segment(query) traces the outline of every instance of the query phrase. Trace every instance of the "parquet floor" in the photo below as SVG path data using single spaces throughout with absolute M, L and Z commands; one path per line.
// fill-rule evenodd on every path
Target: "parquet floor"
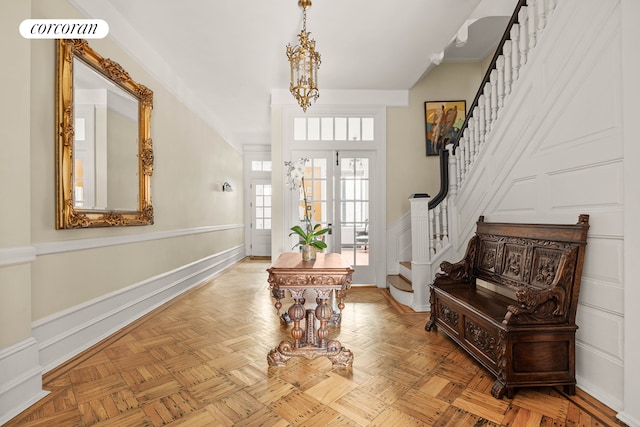
M 354 355 L 354 367 L 333 369 L 326 357 L 314 359 L 292 358 L 286 367 L 268 367 L 266 357 L 268 351 L 289 336 L 289 327 L 280 323 L 268 290 L 266 269 L 270 262 L 247 259 L 208 282 L 179 297 L 45 376 L 44 383 L 49 395 L 9 422 L 6 426 L 281 426 L 588 426 L 619 425 L 614 412 L 581 391 L 575 396 L 567 397 L 554 388 L 519 389 L 513 399 L 496 400 L 490 394 L 493 378 L 443 334 L 424 331 L 427 313 L 416 313 L 391 301 L 386 290 L 374 288 L 352 288 L 347 299 L 341 327 L 331 327 L 332 337 L 336 336 Z

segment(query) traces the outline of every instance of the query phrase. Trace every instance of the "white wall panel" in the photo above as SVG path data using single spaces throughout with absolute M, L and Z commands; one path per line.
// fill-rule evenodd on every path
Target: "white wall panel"
M 513 180 L 498 203 L 495 213 L 535 213 L 538 196 L 536 186 L 536 176 L 527 176 L 529 177 L 518 178 Z
M 623 404 L 623 398 L 620 392 L 620 386 L 624 380 L 624 369 L 621 362 L 606 355 L 591 347 L 585 346 L 578 341 L 576 344 L 576 376 L 578 387 L 607 405 L 613 408 L 621 408 Z
M 622 271 L 623 261 L 623 239 L 603 238 L 596 237 L 588 238 L 583 275 L 599 281 L 622 285 L 623 281 L 623 275 Z
M 614 206 L 623 204 L 623 175 L 622 166 L 620 162 L 595 165 L 586 164 L 581 167 L 556 171 L 549 173 L 548 188 L 551 209 L 574 207 L 606 205 Z
M 581 281 L 580 300 L 581 304 L 587 305 L 592 307 L 604 309 L 617 313 L 623 314 L 624 296 L 624 291 L 622 287 L 595 280 L 584 274 Z
M 620 364 L 622 360 L 623 338 L 623 318 L 619 315 L 583 305 L 580 305 L 576 315 L 576 322 L 579 327 L 577 334 L 577 340 L 609 356 L 615 358 Z

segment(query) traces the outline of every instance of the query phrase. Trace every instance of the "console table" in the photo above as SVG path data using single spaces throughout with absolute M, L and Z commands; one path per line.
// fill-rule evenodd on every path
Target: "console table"
M 288 310 L 288 314 L 293 323 L 291 334 L 294 341 L 284 340 L 268 353 L 267 359 L 269 366 L 284 366 L 291 357 L 304 357 L 312 359 L 318 356 L 326 356 L 334 366 L 352 367 L 353 353 L 336 340 L 328 340 L 328 323 L 334 312 L 327 303 L 332 292 L 335 292 L 340 313 L 344 307 L 344 300 L 351 285 L 353 269 L 338 253 L 318 253 L 315 261 L 303 261 L 300 253 L 283 253 L 268 270 L 269 276 L 268 280 L 272 295 L 276 300 L 275 307 L 278 313 L 282 306 L 281 301 L 285 296 L 285 291 L 289 292 L 294 301 Z M 315 309 L 305 309 L 305 290 L 315 293 L 317 305 Z M 304 329 L 300 326 L 303 319 L 305 319 Z

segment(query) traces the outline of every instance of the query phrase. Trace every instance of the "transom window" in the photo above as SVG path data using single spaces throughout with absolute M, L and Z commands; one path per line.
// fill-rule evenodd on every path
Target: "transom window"
M 294 120 L 294 141 L 374 141 L 374 118 L 370 117 L 296 117 Z
M 253 160 L 252 163 L 252 171 L 259 171 L 270 172 L 272 169 L 272 162 L 270 161 L 265 161 Z

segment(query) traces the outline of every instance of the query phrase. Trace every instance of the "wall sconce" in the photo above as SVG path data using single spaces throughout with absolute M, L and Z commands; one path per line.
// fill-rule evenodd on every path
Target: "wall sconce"
M 225 192 L 232 192 L 233 190 L 231 186 L 232 185 L 225 181 L 222 186 L 222 191 Z

